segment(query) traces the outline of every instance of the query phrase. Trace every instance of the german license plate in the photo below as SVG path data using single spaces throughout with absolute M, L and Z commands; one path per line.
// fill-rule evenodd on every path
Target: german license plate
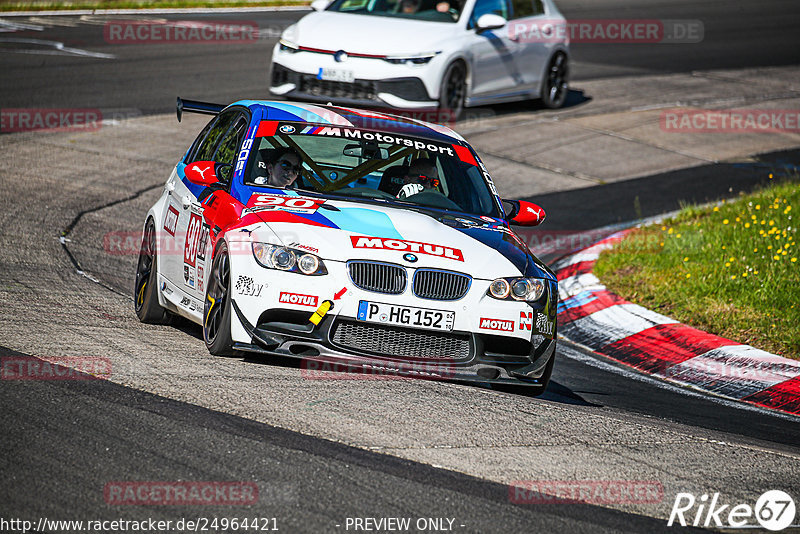
M 448 331 L 453 330 L 455 312 L 394 305 L 365 301 L 360 301 L 358 310 L 357 319 L 361 321 Z
M 321 80 L 344 82 L 351 83 L 355 81 L 354 71 L 342 69 L 320 68 L 316 77 Z

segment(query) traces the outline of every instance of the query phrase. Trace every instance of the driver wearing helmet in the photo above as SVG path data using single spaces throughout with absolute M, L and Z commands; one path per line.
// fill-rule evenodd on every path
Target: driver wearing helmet
M 438 175 L 438 171 L 435 162 L 427 158 L 421 158 L 416 160 L 410 165 L 407 173 L 404 177 L 404 184 L 398 193 L 397 198 L 403 199 L 428 190 L 438 191 L 439 182 Z

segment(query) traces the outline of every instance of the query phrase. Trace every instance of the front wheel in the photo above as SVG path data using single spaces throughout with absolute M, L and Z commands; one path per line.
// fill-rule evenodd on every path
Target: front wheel
M 134 284 L 134 305 L 137 316 L 141 322 L 153 324 L 169 324 L 173 316 L 159 304 L 157 289 L 157 254 L 156 233 L 153 219 L 148 219 L 143 234 L 137 265 L 136 276 Z
M 449 113 L 449 119 L 456 122 L 463 112 L 466 93 L 466 67 L 463 62 L 458 61 L 451 64 L 447 69 L 444 76 L 440 90 L 439 107 L 440 111 Z
M 226 244 L 223 240 L 219 246 L 213 260 L 211 272 L 204 303 L 203 328 L 203 334 L 206 346 L 210 353 L 214 355 L 233 355 L 231 332 L 231 306 L 230 283 L 230 261 Z
M 543 81 L 542 87 L 541 98 L 543 105 L 547 108 L 554 109 L 562 107 L 565 102 L 568 92 L 568 62 L 566 54 L 559 52 L 551 59 Z

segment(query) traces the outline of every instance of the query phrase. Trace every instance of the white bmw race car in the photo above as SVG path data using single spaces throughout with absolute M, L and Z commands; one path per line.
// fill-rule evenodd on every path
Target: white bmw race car
M 146 214 L 135 282 L 135 311 L 142 322 L 166 323 L 175 313 L 202 325 L 206 345 L 212 354 L 229 354 L 237 351 L 285 356 L 413 376 L 526 383 L 543 392 L 552 371 L 556 344 L 557 280 L 551 271 L 531 253 L 509 224 L 533 226 L 544 220 L 544 210 L 529 202 L 501 200 L 482 161 L 462 137 L 450 129 L 410 119 L 352 109 L 268 101 L 241 101 L 225 106 L 178 100 L 178 118 L 184 110 L 215 115 L 174 168 L 159 199 Z M 280 182 L 287 174 L 296 177 L 290 184 Z

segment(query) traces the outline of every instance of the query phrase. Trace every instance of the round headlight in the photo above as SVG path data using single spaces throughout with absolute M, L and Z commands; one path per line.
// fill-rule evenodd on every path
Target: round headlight
M 319 265 L 319 261 L 317 257 L 313 255 L 309 254 L 303 254 L 298 261 L 298 266 L 300 271 L 304 274 L 312 274 L 317 271 Z
M 496 279 L 490 284 L 489 291 L 491 295 L 495 298 L 499 299 L 503 299 L 507 297 L 510 292 L 510 286 L 508 282 L 504 279 Z
M 521 279 L 513 282 L 511 290 L 514 298 L 518 300 L 524 300 L 527 296 L 530 290 L 529 284 L 527 280 Z
M 292 268 L 295 264 L 296 258 L 293 252 L 285 248 L 279 247 L 274 250 L 271 258 L 273 265 L 277 268 L 287 270 Z

